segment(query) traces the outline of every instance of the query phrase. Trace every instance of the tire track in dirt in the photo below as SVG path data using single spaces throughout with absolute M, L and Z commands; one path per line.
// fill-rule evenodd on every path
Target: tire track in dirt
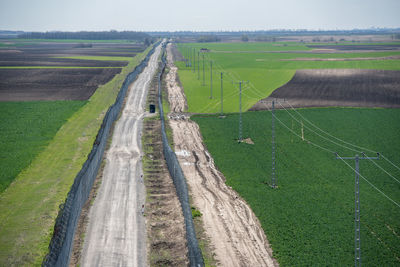
M 170 118 L 179 118 L 168 120 L 173 131 L 173 137 L 178 159 L 188 183 L 194 204 L 202 213 L 202 219 L 206 233 L 210 240 L 211 244 L 215 249 L 216 258 L 219 266 L 278 266 L 277 262 L 272 257 L 272 251 L 258 220 L 248 205 L 233 189 L 226 185 L 224 175 L 216 169 L 213 159 L 204 146 L 198 125 L 181 113 L 179 116 L 170 116 Z M 176 83 L 175 86 L 168 86 L 168 90 L 182 90 Z M 178 103 L 173 103 L 175 99 L 170 97 L 171 107 L 183 106 Z M 172 66 L 171 57 L 167 57 L 168 63 Z M 169 92 L 169 95 L 178 95 L 179 92 Z M 170 48 L 167 53 L 171 54 Z

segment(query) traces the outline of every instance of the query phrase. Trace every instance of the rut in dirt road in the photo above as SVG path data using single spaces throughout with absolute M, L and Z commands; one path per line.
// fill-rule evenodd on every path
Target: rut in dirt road
M 145 201 L 145 189 L 141 176 L 142 172 L 141 157 L 142 152 L 141 143 L 142 120 L 145 115 L 144 105 L 146 104 L 146 97 L 149 84 L 157 69 L 161 49 L 159 45 L 151 57 L 148 65 L 131 86 L 126 99 L 126 103 L 120 118 L 115 125 L 111 146 L 105 157 L 106 163 L 103 173 L 102 182 L 96 198 L 89 214 L 89 223 L 87 228 L 81 262 L 81 266 L 146 266 L 146 245 L 145 220 L 142 214 L 141 208 Z
M 278 264 L 272 257 L 272 252 L 263 230 L 258 220 L 246 202 L 231 188 L 225 184 L 225 178 L 216 168 L 213 160 L 203 143 L 198 125 L 183 114 L 170 114 L 169 122 L 173 132 L 174 148 L 190 189 L 190 193 L 195 207 L 201 211 L 205 231 L 214 250 L 219 266 L 277 266 Z M 166 76 L 167 82 L 168 95 L 184 95 L 177 82 L 177 77 Z M 186 106 L 176 102 L 177 98 L 169 98 L 171 107 L 181 107 Z M 167 57 L 169 66 L 173 67 L 172 56 Z M 166 51 L 171 54 L 171 47 Z
M 202 219 L 207 233 L 215 250 L 216 258 L 221 266 L 276 266 L 277 264 L 272 258 L 272 253 L 267 240 L 257 218 L 244 200 L 233 190 L 225 184 L 225 180 L 222 174 L 216 169 L 212 158 L 206 149 L 203 144 L 198 125 L 190 120 L 170 120 L 170 125 L 173 130 L 175 149 L 178 155 L 178 159 L 181 165 L 190 188 L 194 205 L 203 213 Z

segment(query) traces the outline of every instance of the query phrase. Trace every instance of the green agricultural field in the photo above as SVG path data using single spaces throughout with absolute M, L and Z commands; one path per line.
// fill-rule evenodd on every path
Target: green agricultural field
M 238 114 L 229 114 L 224 120 L 215 115 L 196 115 L 191 118 L 199 124 L 206 146 L 213 156 L 218 169 L 224 173 L 227 184 L 231 186 L 248 202 L 260 221 L 274 252 L 281 266 L 350 266 L 354 264 L 354 172 L 342 160 L 336 160 L 334 154 L 315 147 L 313 143 L 332 151 L 336 151 L 342 156 L 355 156 L 356 152 L 332 143 L 310 131 L 307 127 L 311 127 L 303 118 L 305 142 L 278 122 L 276 123 L 277 159 L 276 164 L 278 189 L 273 189 L 267 184 L 271 182 L 271 113 L 267 111 L 247 112 L 243 114 L 243 132 L 245 138 L 250 138 L 256 144 L 238 143 Z M 399 166 L 400 158 L 398 151 L 400 144 L 400 109 L 331 108 L 299 109 L 300 114 L 327 132 L 346 141 L 374 151 L 378 151 Z M 361 232 L 362 261 L 364 266 L 400 266 L 400 208 L 360 178 L 361 202 Z M 360 172 L 366 179 L 399 205 L 400 201 L 400 183 L 392 178 L 368 160 L 361 160 L 360 165 Z M 285 110 L 277 110 L 276 117 L 297 134 L 301 135 L 301 124 L 295 120 Z M 381 158 L 376 163 L 399 180 L 400 170 Z M 354 161 L 348 160 L 348 164 L 354 168 Z M 300 116 L 292 111 L 291 114 L 300 120 Z M 318 132 L 329 140 L 333 138 Z M 358 153 L 365 150 L 356 149 Z M 367 156 L 375 156 L 372 152 Z
M 242 109 L 247 110 L 259 100 L 268 96 L 276 89 L 288 82 L 297 70 L 302 69 L 351 68 L 364 69 L 400 70 L 400 61 L 396 59 L 382 59 L 382 57 L 399 56 L 400 52 L 339 53 L 335 54 L 329 53 L 324 54 L 312 53 L 306 53 L 309 48 L 302 44 L 294 43 L 206 43 L 198 44 L 191 44 L 179 45 L 180 52 L 188 58 L 187 47 L 194 48 L 190 57 L 196 56 L 195 69 L 186 67 L 183 61 L 176 62 L 179 72 L 179 77 L 183 85 L 188 101 L 188 111 L 196 113 L 214 113 L 220 111 L 221 92 L 221 72 L 223 72 L 223 100 L 224 112 L 237 112 L 239 108 L 239 91 L 237 82 L 241 80 L 250 82 L 242 87 Z M 298 60 L 303 58 L 324 59 L 354 59 L 356 60 L 322 61 Z M 203 83 L 203 55 L 200 53 L 200 62 L 197 51 L 201 48 L 207 48 L 211 51 L 204 53 L 204 86 Z M 210 61 L 213 61 L 213 81 L 211 90 L 211 72 Z
M 122 71 L 106 84 L 99 87 L 86 104 L 79 108 L 57 132 L 49 143 L 31 162 L 29 166 L 19 173 L 15 180 L 5 191 L 0 194 L 0 266 L 37 266 L 41 265 L 43 258 L 48 253 L 48 247 L 53 231 L 55 220 L 59 210 L 59 206 L 64 201 L 77 173 L 78 173 L 89 154 L 107 109 L 113 104 L 120 88 L 127 74 L 133 70 L 147 54 L 152 47 L 148 47 L 145 51 L 136 55 Z
M 59 129 L 71 115 L 84 105 L 87 101 L 53 101 L 49 102 L 45 101 L 41 102 L 0 102 L 0 137 L 1 141 L 0 146 L 0 168 L 2 171 L 0 174 L 0 193 L 4 191 L 19 173 L 30 164 L 35 157 L 46 147 Z

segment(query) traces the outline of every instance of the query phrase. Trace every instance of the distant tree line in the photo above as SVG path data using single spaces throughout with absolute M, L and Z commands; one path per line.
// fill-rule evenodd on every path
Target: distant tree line
M 95 40 L 115 40 L 119 39 L 124 40 L 132 40 L 144 42 L 148 44 L 153 43 L 153 38 L 148 34 L 143 32 L 125 31 L 120 31 L 122 32 L 111 30 L 113 31 L 103 31 L 97 32 L 91 31 L 69 32 L 28 32 L 18 35 L 18 38 L 35 39 L 72 39 Z
M 222 40 L 216 35 L 203 35 L 197 38 L 197 42 L 218 42 Z
M 396 33 L 398 34 L 393 34 L 392 37 L 392 39 L 400 39 L 400 33 Z

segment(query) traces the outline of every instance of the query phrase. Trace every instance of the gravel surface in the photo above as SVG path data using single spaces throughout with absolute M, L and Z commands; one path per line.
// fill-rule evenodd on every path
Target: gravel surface
M 161 47 L 159 46 L 151 57 L 148 65 L 143 72 L 131 86 L 120 119 L 116 122 L 113 134 L 111 146 L 105 155 L 106 163 L 100 189 L 89 214 L 89 220 L 82 255 L 81 266 L 146 266 L 147 262 L 146 255 L 146 237 L 145 218 L 142 212 L 142 206 L 145 202 L 145 188 L 141 176 L 143 172 L 141 162 L 142 149 L 141 144 L 142 121 L 146 114 L 145 109 L 147 91 L 151 80 L 157 69 Z

